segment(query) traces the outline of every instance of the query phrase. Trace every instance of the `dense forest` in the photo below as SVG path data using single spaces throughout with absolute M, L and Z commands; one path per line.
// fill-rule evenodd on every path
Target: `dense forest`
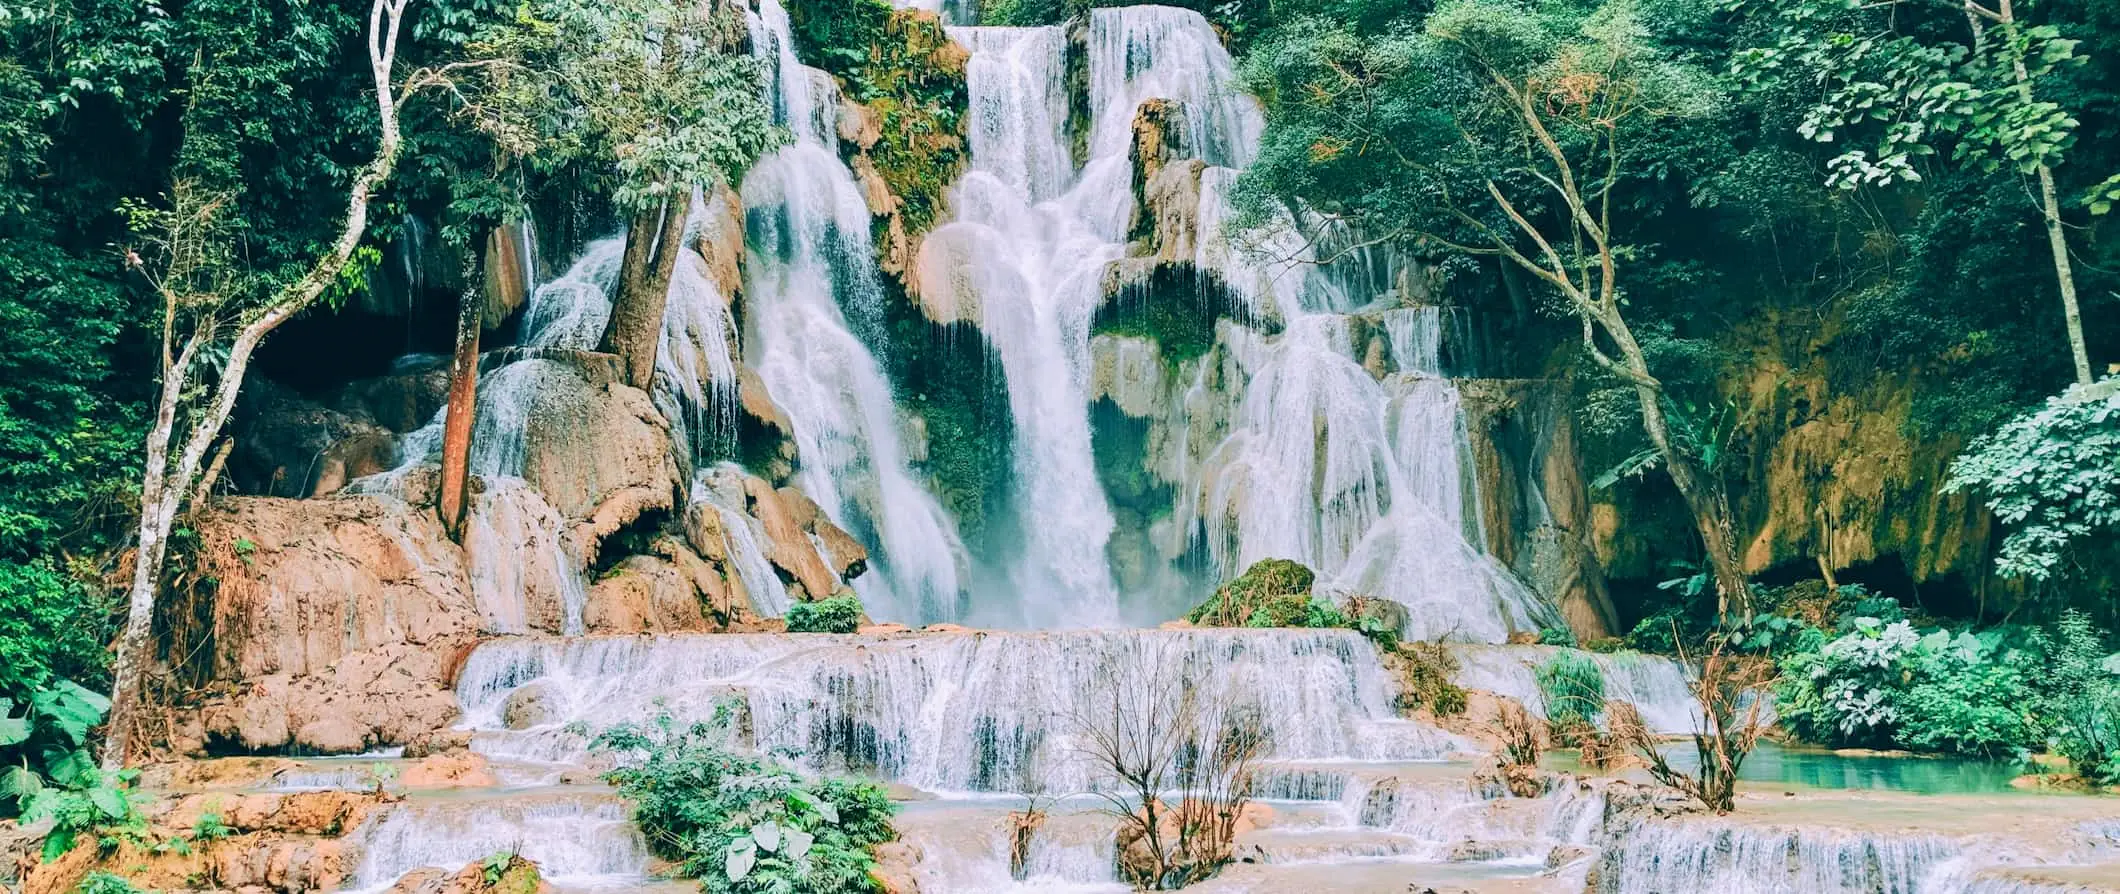
M 1211 22 L 1264 126 L 1226 197 L 1231 244 L 1302 232 L 1309 265 L 1385 255 L 1465 322 L 1444 365 L 1556 394 L 1588 505 L 1571 534 L 1595 557 L 1595 630 L 1571 615 L 1521 639 L 1603 653 L 1759 657 L 1790 741 L 2018 761 L 2044 754 L 2091 786 L 2120 784 L 2120 600 L 2120 0 L 1170 0 Z M 311 403 L 423 357 L 453 392 L 397 433 L 444 416 L 437 503 L 443 530 L 466 546 L 467 507 L 491 487 L 467 482 L 483 350 L 534 352 L 522 304 L 601 237 L 623 236 L 609 310 L 592 347 L 618 358 L 605 388 L 652 392 L 673 373 L 657 346 L 699 237 L 699 206 L 754 201 L 753 168 L 808 145 L 755 5 L 737 0 L 0 0 L 0 818 L 35 808 L 73 831 L 144 821 L 110 800 L 154 747 L 182 751 L 136 718 L 207 689 L 178 652 L 220 649 L 183 620 L 257 544 L 202 534 L 217 500 L 312 496 L 326 441 L 275 453 Z M 1036 434 L 1001 380 L 951 372 L 1002 353 L 990 320 L 945 320 L 923 302 L 917 260 L 964 208 L 951 189 L 979 151 L 966 59 L 943 25 L 1058 26 L 1076 42 L 1108 0 L 986 0 L 919 12 L 876 0 L 787 0 L 792 48 L 870 126 L 821 129 L 884 203 L 861 235 L 878 285 L 831 284 L 883 308 L 846 325 L 882 357 L 882 376 L 925 433 L 907 466 L 928 477 L 970 552 L 1015 537 L 1009 501 L 1037 499 L 1007 453 Z M 821 460 L 760 436 L 773 422 L 745 390 L 742 408 L 670 414 L 684 445 L 678 485 L 722 462 L 788 487 Z M 843 884 L 867 883 L 861 848 L 890 839 L 881 790 L 790 779 L 779 821 L 811 829 Z M 787 630 L 854 630 L 859 604 L 816 609 L 861 567 L 826 548 L 844 537 L 894 575 L 911 553 L 813 493 L 834 523 L 804 533 L 835 567 L 782 573 Z M 667 725 L 606 731 L 603 747 L 657 755 L 618 784 L 658 805 L 689 772 L 768 774 Z M 608 557 L 583 562 L 592 582 L 695 522 L 665 501 L 598 530 Z M 1175 322 L 1095 323 L 1099 335 L 1158 335 L 1173 370 L 1209 354 L 1222 307 Z M 663 854 L 711 877 L 730 847 L 771 863 L 780 838 L 746 827 Z M 1289 615 L 1229 614 L 1223 625 L 1373 629 L 1360 605 L 1312 603 Z M 1191 604 L 1234 577 L 1194 548 L 1183 559 Z M 738 207 L 750 244 L 804 239 Z M 1170 504 L 1184 488 L 1154 481 L 1127 486 Z M 1066 87 L 1086 93 L 1092 75 L 1069 55 Z M 1161 522 L 1145 497 L 1119 514 Z M 775 318 L 745 310 L 746 339 Z M 299 751 L 216 745 L 216 755 Z M 964 601 L 992 582 L 965 571 Z

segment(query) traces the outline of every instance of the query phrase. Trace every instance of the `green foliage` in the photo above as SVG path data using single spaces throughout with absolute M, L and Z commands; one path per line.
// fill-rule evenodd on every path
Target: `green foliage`
M 0 561 L 0 695 L 24 698 L 57 677 L 101 684 L 107 659 L 104 649 L 111 633 L 109 594 L 84 586 L 78 579 L 56 568 L 50 559 L 41 559 L 19 565 Z
M 1282 559 L 1266 559 L 1255 563 L 1236 578 L 1218 588 L 1214 595 L 1186 615 L 1189 622 L 1206 626 L 1285 626 L 1283 625 L 1252 625 L 1253 613 L 1265 610 L 1269 602 L 1278 599 L 1285 603 L 1278 616 L 1308 618 L 1311 589 L 1315 576 L 1310 569 L 1294 561 Z M 1302 608 L 1298 610 L 1288 608 L 1290 597 L 1299 598 Z
M 1384 654 L 1385 666 L 1397 676 L 1399 683 L 1398 700 L 1401 708 L 1425 708 L 1440 717 L 1453 716 L 1464 713 L 1468 700 L 1465 690 L 1455 683 L 1455 676 L 1459 669 L 1457 658 L 1445 647 L 1437 643 L 1405 642 Z
M 94 871 L 85 875 L 72 890 L 74 894 L 141 894 L 140 890 L 134 886 L 126 879 L 115 874 L 103 871 Z
M 490 63 L 487 77 L 477 86 L 474 120 L 503 150 L 547 171 L 579 167 L 582 186 L 607 188 L 618 207 L 631 211 L 654 209 L 668 196 L 712 183 L 737 183 L 755 159 L 785 139 L 764 99 L 764 72 L 757 59 L 740 51 L 743 23 L 715 7 L 664 0 L 537 0 L 517 7 L 515 16 L 480 32 L 471 49 Z M 593 171 L 614 170 L 616 179 L 595 177 Z
M 1578 731 L 1592 728 L 1603 709 L 1605 698 L 1605 681 L 1602 667 L 1587 654 L 1565 649 L 1536 669 L 1535 674 L 1549 724 L 1557 731 Z
M 812 602 L 796 602 L 789 605 L 785 615 L 786 627 L 789 632 L 827 633 L 846 634 L 855 632 L 859 627 L 862 609 L 859 599 L 850 593 Z
M 820 0 L 789 5 L 791 23 L 800 58 L 835 75 L 847 97 L 867 107 L 876 117 L 881 132 L 875 144 L 864 149 L 891 194 L 899 199 L 898 212 L 906 235 L 923 233 L 939 221 L 945 194 L 968 157 L 962 123 L 969 99 L 965 78 L 966 53 L 945 34 L 939 18 L 930 13 L 896 9 L 886 0 Z M 877 239 L 879 249 L 888 245 L 886 239 Z
M 1955 157 L 1993 170 L 2005 166 L 2029 174 L 2038 165 L 2058 166 L 2080 122 L 2055 102 L 2042 100 L 2016 77 L 2020 65 L 2034 84 L 2060 69 L 2082 63 L 2075 40 L 2064 39 L 2053 26 L 2012 27 L 1996 24 L 1986 39 L 1972 39 L 1967 29 L 1935 29 L 1933 16 L 1958 16 L 1959 12 L 1893 3 L 1858 5 L 1832 0 L 1737 0 L 1729 5 L 1762 26 L 1758 44 L 1735 53 L 1731 67 L 1738 83 L 1754 91 L 1777 91 L 1785 80 L 1804 84 L 1816 97 L 1796 129 L 1807 139 L 1858 146 L 1830 160 L 1828 183 L 1843 188 L 1922 180 L 1915 161 L 1937 153 L 1938 143 L 1955 138 Z
M 1822 632 L 1799 640 L 1780 659 L 1782 675 L 1776 702 L 1783 725 L 1804 739 L 1839 746 L 1890 747 L 1995 758 L 2019 755 L 2043 743 L 2045 721 L 2037 704 L 2045 676 L 2043 639 L 2003 629 L 1975 633 L 1938 628 L 1924 633 L 1907 621 L 1854 616 L 1834 638 Z
M 2069 610 L 2054 624 L 2048 636 L 2049 655 L 2036 708 L 2050 726 L 2052 751 L 2069 760 L 2074 771 L 2082 778 L 2105 785 L 2120 785 L 2120 654 L 2109 654 L 2105 637 L 2083 612 Z
M 2074 546 L 2120 530 L 2120 378 L 2110 377 L 2092 386 L 2073 386 L 2041 407 L 2009 421 L 1994 433 L 1980 439 L 1953 465 L 1946 490 L 1977 492 L 2009 531 L 1996 561 L 2002 575 L 2042 580 L 2055 575 Z
M 1560 626 L 1541 629 L 1538 639 L 1539 644 L 1552 646 L 1571 647 L 1577 645 L 1574 634 L 1565 626 Z
M 868 873 L 874 863 L 869 849 L 897 837 L 889 821 L 895 809 L 879 786 L 838 779 L 810 780 L 731 749 L 729 728 L 707 723 L 680 728 L 666 715 L 650 726 L 616 726 L 596 736 L 594 748 L 618 762 L 606 777 L 634 806 L 634 817 L 657 855 L 676 862 L 682 875 L 699 879 L 707 894 L 835 894 L 878 890 Z

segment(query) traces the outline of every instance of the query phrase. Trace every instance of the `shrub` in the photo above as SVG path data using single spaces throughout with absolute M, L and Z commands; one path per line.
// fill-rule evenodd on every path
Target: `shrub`
M 1456 685 L 1453 678 L 1459 667 L 1455 657 L 1441 644 L 1421 642 L 1405 642 L 1385 655 L 1385 665 L 1398 676 L 1400 687 L 1399 699 L 1401 709 L 1425 708 L 1439 716 L 1456 716 L 1467 709 L 1467 696 L 1464 690 Z
M 1842 635 L 1828 640 L 1821 634 L 1800 639 L 1782 658 L 1776 705 L 1783 725 L 1804 739 L 1837 746 L 1893 747 L 1990 757 L 2016 755 L 2039 742 L 2039 725 L 2034 709 L 2035 682 L 2041 674 L 2039 650 L 2015 643 L 2009 631 L 1960 632 L 1938 629 L 1923 634 L 1908 621 L 1856 616 Z
M 1577 651 L 1562 651 L 1536 670 L 1536 680 L 1544 702 L 1547 719 L 1557 741 L 1571 742 L 1587 731 L 1592 731 L 1605 703 L 1605 683 L 1602 669 L 1595 659 Z
M 1314 572 L 1299 563 L 1283 559 L 1267 559 L 1253 564 L 1236 578 L 1223 585 L 1208 599 L 1186 616 L 1191 623 L 1207 626 L 1278 626 L 1250 624 L 1253 614 L 1278 597 L 1300 596 L 1308 604 L 1314 580 Z
M 1550 627 L 1540 630 L 1538 642 L 1544 645 L 1568 647 L 1577 646 L 1576 638 L 1567 627 Z
M 2102 784 L 2120 784 L 2120 655 L 2107 656 L 2103 635 L 2083 612 L 2068 610 L 2042 639 L 2047 645 L 2045 688 L 2038 700 L 2038 711 L 2050 724 L 2052 749 L 2068 760 L 2078 776 Z
M 787 632 L 805 632 L 846 634 L 855 632 L 859 627 L 863 607 L 856 596 L 841 595 L 814 602 L 795 602 L 788 607 L 785 618 Z
M 665 715 L 651 725 L 621 725 L 601 732 L 594 741 L 593 749 L 617 762 L 604 778 L 634 805 L 634 817 L 655 854 L 676 863 L 681 874 L 699 879 L 706 894 L 837 894 L 880 890 L 869 875 L 874 863 L 870 848 L 896 838 L 890 819 L 895 808 L 878 785 L 838 779 L 810 779 L 732 749 L 731 729 L 724 723 L 679 726 Z

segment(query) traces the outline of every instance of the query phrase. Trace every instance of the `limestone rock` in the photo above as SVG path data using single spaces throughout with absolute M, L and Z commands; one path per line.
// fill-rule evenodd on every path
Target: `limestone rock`
M 476 637 L 481 623 L 459 548 L 444 536 L 432 514 L 395 500 L 362 496 L 293 501 L 265 497 L 221 500 L 198 521 L 200 570 L 216 578 L 208 629 L 181 618 L 164 619 L 171 632 L 167 655 L 190 657 L 192 673 L 222 691 L 198 709 L 194 748 L 214 741 L 257 752 L 294 746 L 336 753 L 401 741 L 448 723 L 457 714 L 442 657 L 454 654 Z
M 850 534 L 827 519 L 819 517 L 811 530 L 822 543 L 823 555 L 830 568 L 842 579 L 850 580 L 863 574 L 867 569 L 868 554 L 865 547 Z
M 808 535 L 796 522 L 796 515 L 776 491 L 762 479 L 747 477 L 744 487 L 751 514 L 762 522 L 767 538 L 767 556 L 774 566 L 785 572 L 813 598 L 822 598 L 836 591 L 837 580 L 809 540 Z
M 521 730 L 543 725 L 552 721 L 557 715 L 557 710 L 551 703 L 551 695 L 543 683 L 532 683 L 513 690 L 503 704 L 501 713 L 503 725 L 510 730 Z
M 406 788 L 478 787 L 490 787 L 497 784 L 483 756 L 467 751 L 432 755 L 404 769 L 397 779 Z
M 670 537 L 659 537 L 651 546 L 651 553 L 626 557 L 592 587 L 584 619 L 590 631 L 611 633 L 696 632 L 721 629 L 747 614 L 717 566 L 695 554 L 686 542 Z
M 511 363 L 509 370 L 532 364 L 533 368 L 513 372 L 530 391 L 529 405 L 522 408 L 526 422 L 523 438 L 522 475 L 556 508 L 569 518 L 590 519 L 600 528 L 617 529 L 645 510 L 672 508 L 681 472 L 671 450 L 669 426 L 646 392 L 614 382 L 594 380 L 602 377 L 584 365 L 534 358 Z

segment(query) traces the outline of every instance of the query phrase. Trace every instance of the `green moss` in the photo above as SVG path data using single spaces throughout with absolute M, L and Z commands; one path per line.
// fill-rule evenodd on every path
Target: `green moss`
M 1205 355 L 1214 345 L 1216 320 L 1227 317 L 1256 325 L 1238 299 L 1213 275 L 1201 272 L 1188 263 L 1159 264 L 1143 280 L 1129 285 L 1100 308 L 1092 320 L 1092 335 L 1107 334 L 1146 338 L 1156 343 L 1165 362 L 1174 367 Z
M 1105 492 L 1115 505 L 1133 510 L 1151 521 L 1169 515 L 1175 495 L 1173 486 L 1149 471 L 1147 460 L 1149 421 L 1128 416 L 1110 399 L 1099 399 L 1090 407 L 1091 442 L 1097 474 Z
M 968 155 L 962 124 L 969 97 L 964 74 L 969 55 L 947 37 L 939 18 L 928 12 L 895 9 L 885 0 L 817 0 L 789 5 L 798 53 L 806 61 L 835 75 L 845 96 L 868 107 L 878 118 L 881 138 L 865 152 L 891 193 L 900 199 L 898 212 L 906 234 L 917 234 L 931 228 L 941 215 L 945 191 L 956 179 Z M 877 246 L 885 246 L 888 220 L 878 220 Z M 861 154 L 860 146 L 842 144 L 850 154 Z
M 1206 626 L 1305 626 L 1290 624 L 1252 624 L 1254 613 L 1264 613 L 1268 619 L 1307 618 L 1307 611 L 1300 613 L 1291 607 L 1290 596 L 1306 606 L 1309 602 L 1315 574 L 1300 563 L 1283 559 L 1267 559 L 1254 564 L 1244 572 L 1218 589 L 1215 594 L 1187 615 L 1187 621 Z

